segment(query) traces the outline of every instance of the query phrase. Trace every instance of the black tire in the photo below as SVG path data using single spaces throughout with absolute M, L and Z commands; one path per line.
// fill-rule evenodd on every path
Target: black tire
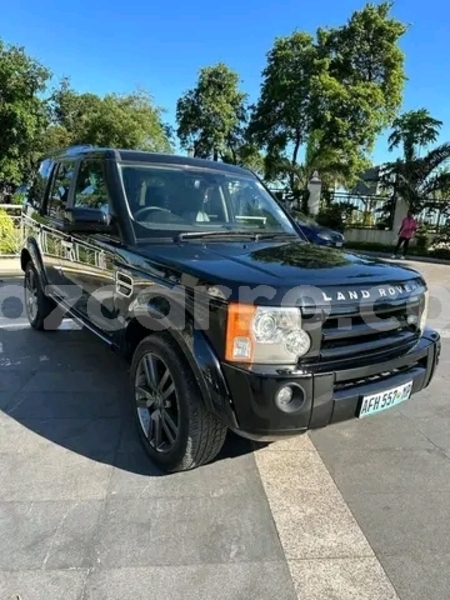
M 26 264 L 24 281 L 25 299 L 25 308 L 30 325 L 36 330 L 43 331 L 54 331 L 60 326 L 64 316 L 62 309 L 50 298 L 45 295 L 42 286 L 39 275 L 33 263 L 30 261 Z M 35 291 L 35 310 L 31 309 L 27 299 L 28 292 L 27 287 L 29 287 Z
M 130 372 L 130 397 L 141 441 L 152 462 L 162 470 L 168 472 L 187 471 L 211 462 L 218 454 L 222 448 L 227 434 L 227 427 L 220 422 L 217 417 L 207 410 L 191 369 L 170 336 L 162 334 L 151 334 L 142 340 L 134 352 Z M 170 449 L 163 452 L 155 450 L 144 431 L 138 411 L 148 410 L 150 415 L 150 408 L 137 408 L 136 381 L 140 375 L 144 356 L 151 356 L 168 370 L 172 382 L 177 405 L 177 421 L 178 427 L 177 436 Z

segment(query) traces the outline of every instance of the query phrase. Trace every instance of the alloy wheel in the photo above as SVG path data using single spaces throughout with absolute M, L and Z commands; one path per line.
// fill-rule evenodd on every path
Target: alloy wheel
M 140 426 L 151 447 L 158 453 L 167 453 L 172 449 L 179 436 L 179 405 L 174 382 L 168 367 L 161 358 L 153 353 L 148 352 L 142 356 L 137 366 L 135 382 L 135 400 Z
M 29 269 L 26 275 L 25 282 L 25 300 L 26 308 L 28 315 L 29 319 L 33 322 L 37 318 L 38 310 L 38 289 L 37 285 L 36 276 L 32 269 Z

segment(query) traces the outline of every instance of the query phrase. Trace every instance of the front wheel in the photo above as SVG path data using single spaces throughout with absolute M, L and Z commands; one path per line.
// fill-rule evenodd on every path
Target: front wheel
M 24 283 L 25 303 L 25 308 L 30 325 L 37 330 L 46 330 L 51 331 L 57 329 L 63 320 L 63 313 L 53 300 L 47 297 L 44 293 L 37 270 L 31 261 L 26 265 Z
M 134 354 L 130 372 L 130 394 L 140 436 L 144 446 L 152 461 L 161 469 L 168 472 L 184 471 L 192 469 L 212 461 L 222 449 L 228 429 L 211 413 L 206 409 L 198 387 L 191 370 L 180 355 L 180 351 L 171 339 L 164 335 L 149 335 L 140 342 Z

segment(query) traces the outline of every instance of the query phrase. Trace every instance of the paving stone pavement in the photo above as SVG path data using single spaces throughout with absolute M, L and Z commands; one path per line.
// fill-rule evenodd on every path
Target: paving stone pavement
M 450 289 L 450 266 L 408 262 L 406 262 L 423 273 L 433 294 L 441 287 L 441 299 L 434 297 L 430 302 L 430 325 L 439 329 L 444 337 L 441 362 L 434 380 L 428 388 L 403 405 L 378 416 L 361 422 L 350 422 L 312 433 L 311 439 L 326 466 L 398 594 L 401 600 L 448 600 L 450 596 L 450 337 L 449 303 L 445 306 L 445 298 Z
M 4 279 L 0 289 L 1 316 L 0 321 L 0 600 L 6 600 L 19 593 L 21 600 L 122 600 L 126 598 L 160 600 L 215 599 L 296 599 L 295 589 L 249 443 L 232 435 L 217 462 L 189 473 L 164 476 L 153 467 L 139 444 L 126 400 L 127 365 L 90 334 L 69 323 L 56 332 L 34 332 L 24 322 L 21 279 Z
M 37 333 L 24 326 L 20 279 L 5 279 L 0 290 L 0 392 L 0 600 L 21 596 L 21 600 L 147 600 L 222 600 L 296 600 L 448 600 L 450 596 L 449 473 L 450 441 L 449 376 L 450 342 L 445 340 L 439 374 L 431 388 L 403 406 L 371 419 L 334 426 L 297 439 L 258 449 L 232 435 L 217 462 L 189 473 L 165 476 L 153 469 L 139 444 L 125 399 L 127 366 L 89 333 L 67 324 L 58 332 Z M 443 283 L 450 267 L 420 265 L 428 280 Z M 446 323 L 441 311 L 434 321 L 445 332 Z

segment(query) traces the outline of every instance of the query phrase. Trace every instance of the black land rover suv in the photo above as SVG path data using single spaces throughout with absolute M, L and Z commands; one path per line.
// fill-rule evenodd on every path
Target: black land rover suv
M 166 471 L 187 470 L 212 460 L 220 451 L 228 429 L 254 440 L 271 441 L 343 420 L 371 415 L 408 399 L 429 384 L 439 360 L 440 336 L 426 327 L 427 287 L 419 272 L 309 243 L 256 176 L 243 168 L 198 159 L 125 150 L 73 147 L 42 160 L 22 212 L 27 239 L 20 257 L 25 277 L 26 308 L 31 325 L 38 330 L 56 329 L 66 313 L 131 360 L 129 394 L 142 440 L 153 461 Z

